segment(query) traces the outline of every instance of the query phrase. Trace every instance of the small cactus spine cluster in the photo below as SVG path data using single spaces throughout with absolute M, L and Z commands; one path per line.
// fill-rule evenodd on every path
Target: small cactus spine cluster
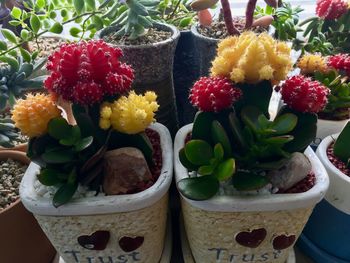
M 286 43 L 275 41 L 272 37 L 265 33 L 258 35 L 248 31 L 239 36 L 229 37 L 218 44 L 218 54 L 214 61 L 211 70 L 212 75 L 215 76 L 227 77 L 236 83 L 244 83 L 255 84 L 267 79 L 272 82 L 280 81 L 285 79 L 292 66 L 292 63 L 290 57 L 290 49 Z
M 340 18 L 343 15 L 348 11 L 349 7 L 348 3 L 346 1 L 342 0 L 318 0 L 316 4 L 316 14 L 321 18 L 328 20 L 332 20 Z
M 326 73 L 328 70 L 327 61 L 326 63 L 326 58 L 321 55 L 317 54 L 306 54 L 300 59 L 298 63 L 298 67 L 300 68 L 302 74 L 307 75 L 313 74 L 317 72 Z
M 328 59 L 328 66 L 341 72 L 344 72 L 349 78 L 350 76 L 350 55 L 348 54 L 339 54 L 331 56 Z

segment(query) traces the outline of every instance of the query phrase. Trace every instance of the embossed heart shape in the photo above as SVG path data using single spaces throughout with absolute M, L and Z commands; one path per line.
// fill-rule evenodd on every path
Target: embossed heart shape
M 97 231 L 89 235 L 85 235 L 79 236 L 77 240 L 79 244 L 80 245 L 85 248 L 91 250 L 104 250 L 106 247 L 108 243 L 110 238 L 110 234 L 109 231 Z
M 141 247 L 144 241 L 144 237 L 139 236 L 133 237 L 129 237 L 125 236 L 120 239 L 119 240 L 119 245 L 121 249 L 125 252 L 130 252 L 134 251 L 140 247 Z
M 287 248 L 293 245 L 296 239 L 296 236 L 294 235 L 288 235 L 290 236 L 284 235 L 278 235 L 280 236 L 276 236 L 273 240 L 273 248 L 276 250 L 282 250 Z
M 238 243 L 243 246 L 253 248 L 257 248 L 264 240 L 266 238 L 267 232 L 265 228 L 261 228 L 259 229 L 255 229 L 250 232 L 246 231 L 241 232 L 236 235 L 235 239 L 237 242 Z

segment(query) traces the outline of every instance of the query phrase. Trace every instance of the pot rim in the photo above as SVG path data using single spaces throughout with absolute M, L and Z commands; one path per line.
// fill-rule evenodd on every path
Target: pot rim
M 304 193 L 292 194 L 278 194 L 254 196 L 215 196 L 209 200 L 201 201 L 197 201 L 191 200 L 181 195 L 184 200 L 197 208 L 208 211 L 227 212 L 238 212 L 261 211 L 267 211 L 290 210 L 309 207 L 313 206 L 321 200 L 325 195 L 329 185 L 329 179 L 326 171 L 321 162 L 311 148 L 309 146 L 304 152 L 311 162 L 316 178 L 316 183 L 313 188 Z M 180 162 L 178 154 L 179 151 L 184 145 L 185 138 L 192 129 L 193 124 L 188 124 L 180 129 L 176 135 L 174 149 L 174 157 L 175 175 L 176 183 L 180 180 L 188 176 L 187 170 Z
M 134 211 L 148 207 L 152 205 L 162 198 L 167 192 L 170 186 L 172 180 L 173 164 L 173 160 L 172 141 L 170 133 L 166 127 L 158 123 L 154 123 L 149 127 L 159 133 L 161 142 L 163 164 L 159 178 L 151 187 L 139 193 L 122 195 L 101 196 L 97 196 L 75 199 L 64 205 L 56 208 L 52 204 L 52 199 L 38 196 L 34 188 L 35 178 L 40 169 L 38 165 L 31 163 L 23 178 L 20 187 L 20 196 L 24 205 L 28 210 L 37 215 L 56 216 L 90 215 L 105 214 Z
M 339 133 L 332 135 L 328 136 L 322 140 L 321 144 L 318 146 L 317 150 L 317 154 L 320 159 L 327 170 L 329 169 L 334 174 L 341 178 L 344 182 L 345 183 L 350 184 L 350 177 L 341 172 L 337 167 L 333 165 L 333 164 L 329 159 L 327 154 L 327 150 L 329 147 L 331 143 L 335 142 L 335 141 L 338 137 L 340 133 Z
M 0 161 L 4 160 L 5 159 L 12 159 L 22 163 L 29 164 L 30 162 L 29 158 L 28 158 L 24 152 L 15 150 L 1 150 L 0 148 Z M 11 209 L 16 206 L 21 202 L 20 197 L 18 197 L 17 200 L 12 203 L 7 207 L 4 209 L 0 211 L 0 216 L 6 213 Z M 23 162 L 23 159 L 27 159 L 27 163 Z M 12 157 L 8 157 L 9 154 Z M 18 158 L 14 157 L 17 156 Z
M 149 44 L 135 45 L 130 45 L 112 44 L 108 42 L 107 43 L 121 48 L 121 49 L 125 48 L 144 49 L 158 47 L 164 45 L 166 45 L 174 41 L 180 37 L 180 31 L 174 26 L 170 24 L 164 23 L 154 23 L 154 27 L 156 28 L 160 28 L 165 27 L 171 30 L 168 31 L 172 33 L 171 37 L 162 41 L 154 43 Z M 117 29 L 120 26 L 109 26 L 96 33 L 96 37 L 99 39 L 103 39 L 103 35 L 104 36 L 112 31 L 111 30 Z
M 321 122 L 321 121 L 325 123 L 326 124 L 328 123 L 329 125 L 338 124 L 346 123 L 350 120 L 349 118 L 341 120 L 330 120 L 326 119 L 318 118 L 318 121 Z

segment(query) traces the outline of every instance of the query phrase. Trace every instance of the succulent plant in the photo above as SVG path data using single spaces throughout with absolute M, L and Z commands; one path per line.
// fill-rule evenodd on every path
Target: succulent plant
M 116 35 L 126 35 L 130 39 L 135 39 L 146 33 L 146 29 L 153 26 L 154 21 L 151 16 L 159 13 L 156 9 L 159 1 L 149 0 L 125 0 L 121 6 L 118 11 L 118 18 L 110 24 L 120 26 L 120 28 Z
M 350 55 L 348 54 L 338 54 L 328 57 L 327 62 L 328 66 L 336 70 L 342 74 L 350 78 Z
M 347 165 L 348 168 L 350 165 L 350 153 L 349 149 L 350 145 L 350 122 L 348 122 L 343 129 L 336 140 L 334 144 L 334 148 L 333 151 L 335 156 L 337 157 Z
M 306 51 L 312 53 L 319 52 L 323 55 L 327 55 L 341 53 L 350 53 L 350 47 L 349 35 L 350 29 L 350 11 L 348 3 L 343 0 L 319 0 L 317 3 L 316 12 L 318 16 L 309 18 L 300 23 L 299 26 L 307 25 L 303 36 L 307 38 L 303 48 Z
M 211 198 L 219 192 L 220 185 L 232 184 L 237 191 L 255 191 L 268 185 L 271 180 L 266 176 L 268 172 L 281 169 L 290 159 L 294 152 L 303 152 L 306 148 L 315 138 L 317 129 L 317 113 L 323 109 L 327 102 L 328 89 L 318 82 L 302 76 L 295 76 L 288 79 L 275 90 L 282 92 L 282 97 L 286 104 L 280 108 L 274 118 L 270 118 L 268 110 L 274 84 L 279 80 L 285 79 L 291 67 L 289 51 L 285 44 L 276 41 L 266 35 L 262 34 L 258 37 L 252 33 L 247 32 L 237 37 L 232 37 L 222 41 L 218 48 L 218 54 L 213 63 L 212 76 L 198 81 L 192 89 L 190 98 L 193 105 L 200 110 L 194 119 L 191 137 L 179 154 L 179 158 L 184 167 L 194 172 L 193 176 L 178 181 L 178 187 L 182 194 L 188 198 L 196 200 L 203 200 Z M 211 95 L 216 105 L 225 105 L 218 108 L 211 107 L 209 111 L 199 101 L 203 101 L 210 105 Z M 217 96 L 216 92 L 230 94 L 229 89 L 238 96 L 233 99 L 229 95 L 223 96 Z M 208 97 L 209 89 L 212 94 Z M 225 85 L 224 92 L 221 86 Z
M 3 147 L 8 148 L 12 148 L 14 145 L 13 141 L 18 138 L 18 134 L 16 131 L 15 125 L 14 124 L 11 119 L 7 118 L 2 119 L 1 117 L 0 122 L 0 146 Z
M 312 75 L 316 73 L 317 72 L 322 72 L 327 73 L 328 69 L 326 58 L 321 55 L 317 54 L 304 54 L 299 60 L 297 65 L 300 69 L 302 74 L 305 75 Z
M 12 57 L 0 57 L 1 62 L 2 61 L 6 63 L 0 65 L 0 110 L 4 109 L 7 105 L 8 102 L 11 107 L 15 104 L 16 98 L 21 96 L 26 92 L 36 89 L 42 88 L 43 84 L 44 77 L 42 76 L 31 78 L 31 75 L 41 69 L 45 62 L 45 59 L 41 59 L 35 62 L 23 62 L 23 58 L 19 57 L 16 59 Z

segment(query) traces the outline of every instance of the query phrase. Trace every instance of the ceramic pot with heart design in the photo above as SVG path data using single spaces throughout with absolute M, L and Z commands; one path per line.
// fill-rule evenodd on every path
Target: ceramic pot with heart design
M 206 263 L 219 262 L 225 263 L 260 262 L 285 263 L 289 253 L 303 229 L 314 207 L 323 197 L 329 185 L 329 180 L 326 171 L 313 151 L 309 148 L 304 152 L 311 162 L 316 178 L 316 184 L 307 192 L 294 194 L 281 194 L 250 196 L 233 196 L 217 195 L 205 201 L 193 201 L 181 195 L 181 200 L 185 229 L 193 256 L 196 262 Z M 174 159 L 176 182 L 188 176 L 188 171 L 180 162 L 178 153 L 185 143 L 185 138 L 192 129 L 192 125 L 188 125 L 179 130 L 175 139 L 174 154 Z
M 349 245 L 350 239 L 349 235 L 350 229 L 350 177 L 336 167 L 330 159 L 327 152 L 329 148 L 338 137 L 339 134 L 334 134 L 323 139 L 317 150 L 317 154 L 328 173 L 330 181 L 330 186 L 325 197 L 315 208 L 308 223 L 303 231 L 303 235 L 298 244 L 303 250 L 307 254 L 317 262 L 350 262 L 350 254 Z
M 160 141 L 162 152 L 162 160 L 163 164 L 159 178 L 151 187 L 139 193 L 120 195 L 101 195 L 74 199 L 70 202 L 58 208 L 53 207 L 51 198 L 39 196 L 33 186 L 40 168 L 32 163 L 29 167 L 21 184 L 20 193 L 24 206 L 34 214 L 40 225 L 63 259 L 65 263 L 102 262 L 134 262 L 153 263 L 158 262 L 162 255 L 166 228 L 168 200 L 168 191 L 172 178 L 173 162 L 171 137 L 167 128 L 157 122 L 149 127 L 160 135 Z

